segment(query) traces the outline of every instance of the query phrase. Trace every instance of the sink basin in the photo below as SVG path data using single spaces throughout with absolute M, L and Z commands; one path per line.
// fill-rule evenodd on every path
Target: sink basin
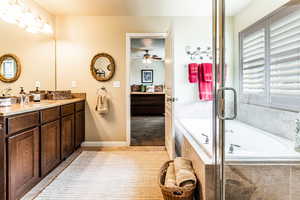
M 12 105 L 11 98 L 9 97 L 0 97 L 0 107 L 7 107 Z

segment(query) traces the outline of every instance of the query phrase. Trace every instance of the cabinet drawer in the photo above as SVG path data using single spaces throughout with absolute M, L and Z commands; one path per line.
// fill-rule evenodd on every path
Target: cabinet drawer
M 79 102 L 77 104 L 76 102 L 75 110 L 76 108 L 76 112 L 84 110 L 85 102 Z
M 33 112 L 31 113 L 23 114 L 8 118 L 8 124 L 7 122 L 8 128 L 8 134 L 16 133 L 16 132 L 39 125 L 39 112 Z
M 41 123 L 44 123 L 54 121 L 58 119 L 59 119 L 60 115 L 60 107 L 57 107 L 49 109 L 45 110 L 42 110 L 41 113 Z
M 64 116 L 69 115 L 74 113 L 74 108 L 75 110 L 74 105 L 75 104 L 70 104 L 66 105 L 63 105 L 61 108 L 61 112 L 62 116 Z

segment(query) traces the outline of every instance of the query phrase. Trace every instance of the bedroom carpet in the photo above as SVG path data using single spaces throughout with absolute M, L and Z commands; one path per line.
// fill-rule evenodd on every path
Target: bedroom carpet
M 43 190 L 33 199 L 38 200 L 98 200 L 159 200 L 163 199 L 158 185 L 157 178 L 159 170 L 163 163 L 168 160 L 167 152 L 162 150 L 155 151 L 143 151 L 84 151 L 61 173 Z

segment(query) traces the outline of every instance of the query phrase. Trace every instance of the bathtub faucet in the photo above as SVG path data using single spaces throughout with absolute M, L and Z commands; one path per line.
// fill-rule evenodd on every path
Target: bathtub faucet
M 225 130 L 226 133 L 233 133 L 235 132 L 231 129 L 229 130 Z
M 202 136 L 206 137 L 204 144 L 209 144 L 209 139 L 208 135 L 202 133 Z
M 235 147 L 240 148 L 242 147 L 240 145 L 232 144 L 231 144 L 229 148 L 229 154 L 233 154 L 234 152 Z

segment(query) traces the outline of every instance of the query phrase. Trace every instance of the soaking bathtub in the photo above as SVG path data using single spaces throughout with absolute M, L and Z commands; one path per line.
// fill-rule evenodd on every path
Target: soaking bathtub
M 257 128 L 251 126 L 236 120 L 234 121 L 226 121 L 225 138 L 225 149 L 226 153 L 225 156 L 226 162 L 291 162 L 300 161 L 300 154 L 294 150 L 294 145 L 293 141 L 283 138 L 277 136 Z M 176 145 L 180 145 L 180 137 L 187 137 L 197 151 L 200 151 L 202 157 L 204 156 L 206 160 L 210 159 L 213 160 L 212 155 L 212 120 L 202 118 L 177 118 L 175 121 Z M 233 145 L 233 149 L 229 150 L 231 145 Z M 206 138 L 208 136 L 208 144 Z

